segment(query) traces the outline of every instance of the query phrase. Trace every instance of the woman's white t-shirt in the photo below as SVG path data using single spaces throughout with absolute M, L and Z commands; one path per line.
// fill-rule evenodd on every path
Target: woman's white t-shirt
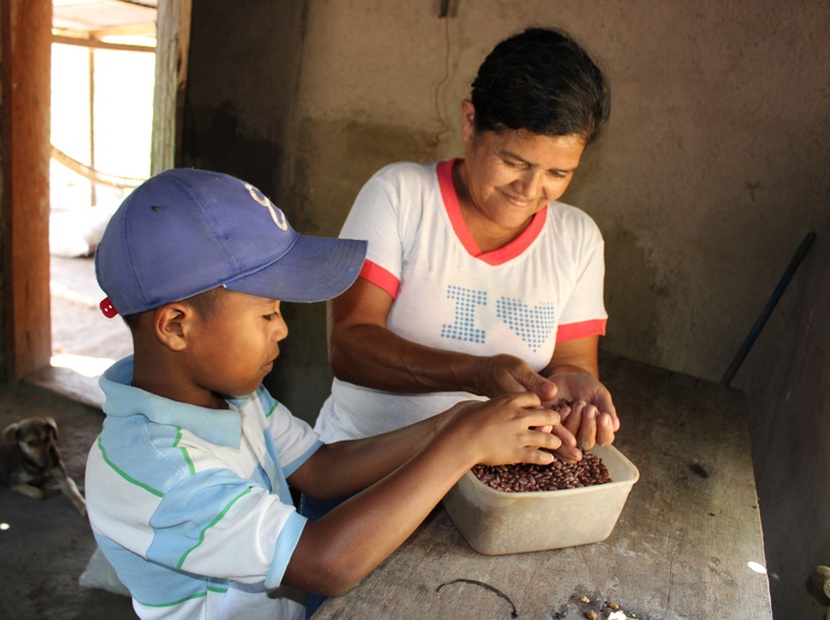
M 394 299 L 387 321 L 388 329 L 406 339 L 427 346 L 485 356 L 506 353 L 525 359 L 537 372 L 550 362 L 556 342 L 604 333 L 607 316 L 603 301 L 604 245 L 600 231 L 592 219 L 580 209 L 555 201 L 536 214 L 527 229 L 514 241 L 495 251 L 482 254 L 464 223 L 452 181 L 453 160 L 436 164 L 396 163 L 379 170 L 361 190 L 339 236 L 368 240 L 367 260 L 360 275 L 387 291 Z M 334 379 L 331 394 L 322 408 L 315 428 L 325 442 L 369 436 L 396 429 L 446 410 L 461 399 L 482 398 L 465 392 L 408 394 L 381 391 Z

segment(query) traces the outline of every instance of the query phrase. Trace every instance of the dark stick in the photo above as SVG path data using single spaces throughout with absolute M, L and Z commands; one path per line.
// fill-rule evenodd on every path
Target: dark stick
M 720 381 L 721 385 L 729 385 L 780 299 L 799 266 L 805 257 L 815 238 L 815 233 L 811 232 L 805 236 L 764 309 L 758 318 Z
M 457 583 L 466 583 L 480 586 L 496 594 L 508 602 L 511 607 L 511 618 L 518 618 L 518 612 L 512 600 L 500 590 L 486 583 L 476 580 L 460 578 L 440 585 L 436 588 L 436 592 L 440 591 L 443 587 Z

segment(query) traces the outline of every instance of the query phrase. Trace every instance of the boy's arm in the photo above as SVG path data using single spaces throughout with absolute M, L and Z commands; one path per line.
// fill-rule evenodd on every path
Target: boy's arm
M 292 487 L 320 500 L 332 500 L 351 495 L 368 487 L 409 459 L 438 435 L 441 429 L 461 410 L 470 402 L 465 401 L 440 414 L 393 431 L 362 439 L 333 442 L 322 446 L 299 468 L 288 479 Z
M 549 451 L 559 447 L 560 439 L 554 435 L 533 429 L 538 426 L 555 425 L 559 420 L 557 412 L 540 408 L 538 396 L 527 393 L 507 395 L 491 401 L 465 403 L 443 414 L 440 420 L 430 420 L 384 435 L 326 446 L 320 458 L 316 458 L 319 451 L 289 479 L 292 484 L 301 483 L 313 496 L 316 486 L 311 482 L 323 475 L 333 481 L 324 485 L 328 492 L 341 485 L 345 494 L 356 489 L 344 482 L 354 477 L 361 484 L 377 482 L 318 520 L 307 522 L 282 582 L 301 588 L 330 595 L 342 593 L 354 585 L 380 563 L 410 535 L 462 475 L 475 464 L 504 464 L 520 462 L 547 464 L 553 459 Z M 434 434 L 434 438 L 419 450 L 419 444 Z

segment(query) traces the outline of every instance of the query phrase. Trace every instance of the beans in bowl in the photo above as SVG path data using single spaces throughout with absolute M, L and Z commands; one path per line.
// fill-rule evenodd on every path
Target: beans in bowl
M 542 466 L 524 463 L 497 466 L 475 465 L 472 470 L 475 476 L 484 484 L 499 491 L 514 492 L 539 492 L 586 487 L 606 483 L 611 481 L 608 469 L 599 457 L 589 452 L 583 452 L 583 457 L 581 461 L 570 463 L 555 457 L 551 464 Z

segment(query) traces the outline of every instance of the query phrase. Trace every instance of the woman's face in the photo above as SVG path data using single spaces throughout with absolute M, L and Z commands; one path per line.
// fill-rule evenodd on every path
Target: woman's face
M 486 131 L 479 135 L 475 132 L 472 104 L 467 101 L 468 107 L 463 107 L 462 136 L 466 144 L 464 167 L 461 177 L 466 195 L 473 207 L 491 223 L 503 228 L 513 230 L 524 227 L 533 215 L 552 201 L 560 198 L 567 188 L 579 163 L 585 146 L 583 137 L 576 135 L 554 136 L 541 135 L 519 130 L 510 130 L 502 132 Z

